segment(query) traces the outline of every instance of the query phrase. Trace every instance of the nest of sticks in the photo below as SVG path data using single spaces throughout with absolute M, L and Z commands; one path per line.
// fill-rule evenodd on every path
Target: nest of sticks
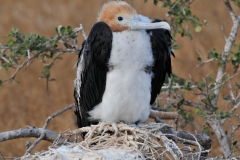
M 116 135 L 113 127 L 109 125 L 105 125 L 103 130 L 100 134 L 98 131 L 100 125 L 93 125 L 89 127 L 85 127 L 74 130 L 68 130 L 63 133 L 65 136 L 70 137 L 74 136 L 74 142 L 62 142 L 61 136 L 55 141 L 48 151 L 37 153 L 34 155 L 40 159 L 54 159 L 48 156 L 54 156 L 58 159 L 69 157 L 69 159 L 75 158 L 80 159 L 90 158 L 95 159 L 195 159 L 206 159 L 211 147 L 211 140 L 206 134 L 197 135 L 191 134 L 184 131 L 178 132 L 168 125 L 160 120 L 157 121 L 161 123 L 150 122 L 137 125 L 129 125 L 122 123 L 117 124 L 119 131 Z M 85 135 L 82 141 L 81 135 Z

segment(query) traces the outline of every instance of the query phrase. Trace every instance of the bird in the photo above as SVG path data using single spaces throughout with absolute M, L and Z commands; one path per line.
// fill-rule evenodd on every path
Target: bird
M 74 110 L 79 128 L 102 122 L 99 131 L 107 124 L 111 124 L 115 131 L 118 131 L 116 123 L 121 122 L 129 124 L 135 124 L 145 122 L 149 116 L 151 108 L 163 85 L 166 75 L 170 76 L 172 72 L 171 61 L 171 54 L 175 57 L 172 48 L 172 38 L 170 32 L 170 25 L 166 22 L 160 19 L 151 20 L 151 19 L 138 13 L 131 5 L 124 1 L 109 1 L 103 5 L 98 15 L 97 21 L 92 27 L 88 37 L 83 43 L 78 57 L 76 77 L 74 81 L 74 88 L 75 106 Z

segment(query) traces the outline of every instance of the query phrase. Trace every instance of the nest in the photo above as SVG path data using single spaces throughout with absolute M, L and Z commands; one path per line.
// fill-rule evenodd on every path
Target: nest
M 163 134 L 162 130 L 166 130 L 167 124 L 161 123 L 148 122 L 143 124 L 137 125 L 129 125 L 121 123 L 117 125 L 119 130 L 120 131 L 116 134 L 112 126 L 106 125 L 103 130 L 99 135 L 98 130 L 101 125 L 93 125 L 89 127 L 85 127 L 74 130 L 70 130 L 63 132 L 67 136 L 75 136 L 75 142 L 66 142 L 60 145 L 60 139 L 57 139 L 49 149 L 50 150 L 38 153 L 32 156 L 36 159 L 65 159 L 63 160 L 72 159 L 89 159 L 87 158 L 96 159 L 202 159 L 201 154 L 208 153 L 209 151 L 203 150 L 197 139 L 193 140 L 189 140 L 180 138 L 172 134 Z M 175 141 L 184 141 L 184 143 L 190 144 L 195 146 L 194 148 L 180 144 L 176 145 Z M 78 141 L 83 133 L 85 135 L 84 139 L 80 142 L 76 143 L 77 139 Z

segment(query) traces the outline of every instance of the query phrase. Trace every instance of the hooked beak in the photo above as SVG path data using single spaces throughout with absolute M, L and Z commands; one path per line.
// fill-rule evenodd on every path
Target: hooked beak
M 130 27 L 131 30 L 137 30 L 146 29 L 144 30 L 149 29 L 166 29 L 170 31 L 170 25 L 166 22 L 165 21 L 154 23 L 147 23 L 136 20 L 134 20 L 129 22 L 126 24 L 129 28 Z

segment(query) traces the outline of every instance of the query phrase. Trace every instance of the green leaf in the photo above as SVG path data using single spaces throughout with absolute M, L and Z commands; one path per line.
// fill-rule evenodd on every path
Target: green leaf
M 205 24 L 209 23 L 208 22 L 208 21 L 204 19 L 203 22 Z
M 198 57 L 197 59 L 200 64 L 202 62 L 202 58 Z
M 58 45 L 57 44 L 57 40 L 53 40 L 51 43 L 51 47 L 52 46 L 56 48 Z
M 189 89 L 191 83 L 186 81 L 184 84 L 184 88 L 187 89 Z
M 195 113 L 198 114 L 199 113 L 199 109 L 197 108 L 195 108 Z
M 14 41 L 12 39 L 8 41 L 7 46 L 11 47 L 14 43 Z
M 2 80 L 0 80 L 0 86 L 2 86 Z
M 225 115 L 226 119 L 227 118 L 231 117 L 231 113 L 230 112 L 226 112 Z
M 218 61 L 218 66 L 221 67 L 223 63 L 220 59 L 220 61 Z
M 197 33 L 201 32 L 202 28 L 199 24 L 195 29 L 195 30 Z
M 215 87 L 214 83 L 213 85 L 212 83 L 209 88 L 212 89 Z
M 154 0 L 154 5 L 157 5 L 158 1 L 159 0 Z
M 191 34 L 189 33 L 186 34 L 191 41 L 193 38 Z
M 210 96 L 210 100 L 212 100 L 216 98 L 216 96 L 213 92 Z
M 60 30 L 61 34 L 64 34 L 66 29 L 64 28 L 66 27 L 62 27 Z
M 193 122 L 194 120 L 194 118 L 191 112 L 187 117 L 187 119 L 189 122 Z
M 72 33 L 72 29 L 71 26 L 68 26 L 67 29 L 68 34 L 71 34 Z
M 55 30 L 57 34 L 59 34 L 58 27 L 56 27 Z
M 202 101 L 200 102 L 207 103 L 208 100 L 205 98 L 204 98 L 200 100 Z
M 180 49 L 180 46 L 178 45 L 173 45 L 173 49 L 176 50 Z
M 218 114 L 219 110 L 217 109 L 213 111 L 213 114 Z
M 239 46 L 236 44 L 234 44 L 234 48 L 237 50 L 239 50 Z
M 160 3 L 162 4 L 159 4 L 159 8 L 163 8 L 165 6 L 164 3 Z
M 211 82 L 215 82 L 215 81 L 212 77 L 208 77 L 208 80 Z
M 209 127 L 204 127 L 203 132 L 205 133 L 209 133 L 210 129 Z
M 224 95 L 222 96 L 224 100 L 230 100 L 230 96 L 228 95 Z

